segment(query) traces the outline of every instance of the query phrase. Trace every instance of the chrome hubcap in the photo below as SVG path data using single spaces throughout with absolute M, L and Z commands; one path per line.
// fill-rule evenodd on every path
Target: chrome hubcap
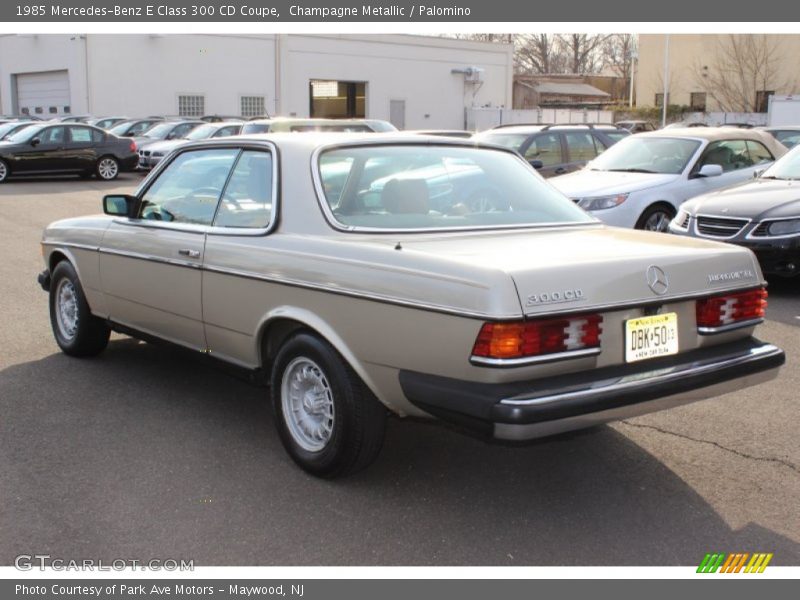
M 100 175 L 103 179 L 113 179 L 117 174 L 118 168 L 116 162 L 112 159 L 105 158 L 101 161 L 98 166 L 98 171 Z
M 71 281 L 67 279 L 62 279 L 59 283 L 56 290 L 56 318 L 59 330 L 61 335 L 68 340 L 72 340 L 77 332 L 78 324 L 78 302 L 75 288 Z
M 6 178 L 7 174 L 7 169 L 4 163 L 0 162 L 0 181 L 4 180 Z
M 332 390 L 324 373 L 315 362 L 305 357 L 299 357 L 292 360 L 284 371 L 281 386 L 281 400 L 284 419 L 295 442 L 307 452 L 320 452 L 331 439 L 334 422 L 334 407 Z
M 667 232 L 670 219 L 669 215 L 664 212 L 656 212 L 649 216 L 644 225 L 644 229 L 650 231 Z

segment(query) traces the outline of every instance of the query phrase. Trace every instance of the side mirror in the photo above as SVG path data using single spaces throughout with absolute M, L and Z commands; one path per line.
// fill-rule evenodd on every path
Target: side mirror
M 38 137 L 34 137 L 34 138 L 30 140 L 30 144 L 32 147 L 36 147 L 37 146 L 41 143 L 41 139 Z
M 533 168 L 538 170 L 544 167 L 542 160 L 531 160 L 530 163 Z
M 136 217 L 138 205 L 138 200 L 135 196 L 123 194 L 114 194 L 104 196 L 103 201 L 103 209 L 105 214 L 116 216 L 120 216 L 132 218 Z
M 723 169 L 721 165 L 713 164 L 706 164 L 701 167 L 697 174 L 699 178 L 700 177 L 715 177 L 719 176 L 723 174 Z

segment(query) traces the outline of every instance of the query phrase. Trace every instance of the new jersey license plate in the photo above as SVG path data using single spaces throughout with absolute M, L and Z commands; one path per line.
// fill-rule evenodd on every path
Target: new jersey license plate
M 625 321 L 626 343 L 626 362 L 632 362 L 670 355 L 678 354 L 678 324 L 677 313 L 667 313 L 631 319 Z

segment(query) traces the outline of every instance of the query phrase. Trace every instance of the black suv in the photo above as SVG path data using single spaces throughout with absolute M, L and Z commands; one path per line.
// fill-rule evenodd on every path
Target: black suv
M 527 125 L 514 124 L 499 126 L 476 135 L 474 139 L 500 145 L 516 150 L 537 169 L 542 176 L 547 177 L 565 174 L 577 170 L 615 143 L 630 134 L 627 130 L 612 125 L 588 124 L 565 124 L 545 125 L 541 124 Z

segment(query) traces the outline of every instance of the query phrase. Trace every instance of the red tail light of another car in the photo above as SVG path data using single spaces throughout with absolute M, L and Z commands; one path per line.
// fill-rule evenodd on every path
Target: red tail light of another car
M 135 153 L 137 151 L 137 147 L 135 141 L 133 140 L 131 140 L 129 149 L 131 153 Z
M 698 300 L 696 304 L 696 314 L 697 326 L 700 333 L 711 333 L 735 327 L 750 322 L 757 322 L 763 320 L 767 304 L 767 290 L 763 287 L 747 291 L 715 296 Z
M 483 323 L 472 350 L 473 361 L 478 363 L 495 360 L 510 360 L 531 358 L 555 354 L 594 349 L 599 351 L 602 328 L 602 316 L 595 314 L 552 319 L 497 323 Z

